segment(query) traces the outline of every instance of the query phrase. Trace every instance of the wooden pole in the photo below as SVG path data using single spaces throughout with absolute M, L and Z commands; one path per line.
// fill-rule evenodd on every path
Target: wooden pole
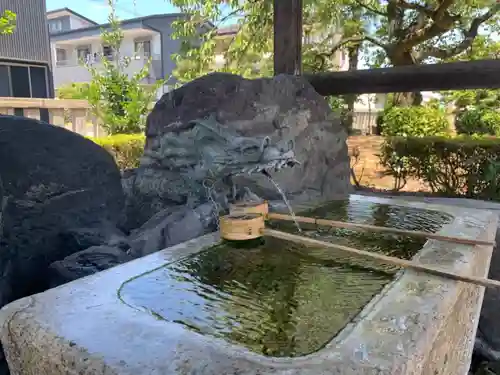
M 274 75 L 283 74 L 300 75 L 302 71 L 301 57 L 302 45 L 302 0 L 274 0 Z
M 449 271 L 411 261 L 405 260 L 398 258 L 370 252 L 322 241 L 274 230 L 267 229 L 263 229 L 261 234 L 283 240 L 301 244 L 310 247 L 321 247 L 343 251 L 363 257 L 378 261 L 382 263 L 415 270 L 415 271 L 424 272 L 432 275 L 469 283 L 485 287 L 493 287 L 500 288 L 500 281 L 483 278 L 479 278 L 474 276 L 461 275 L 453 273 Z
M 340 72 L 328 72 L 304 75 L 319 94 L 325 96 L 331 95 L 352 94 L 428 91 L 456 90 L 490 88 L 500 88 L 500 60 L 483 60 L 435 64 L 408 66 Z
M 365 224 L 350 223 L 346 222 L 297 216 L 295 218 L 290 215 L 274 213 L 269 213 L 266 218 L 270 219 L 288 221 L 294 221 L 313 224 L 321 226 L 328 226 L 336 228 L 340 228 L 356 230 L 364 230 L 368 231 L 402 235 L 415 237 L 436 239 L 437 240 L 462 244 L 469 245 L 478 245 L 495 246 L 495 242 L 481 240 L 447 236 L 429 232 L 405 230 L 394 228 L 383 227 Z

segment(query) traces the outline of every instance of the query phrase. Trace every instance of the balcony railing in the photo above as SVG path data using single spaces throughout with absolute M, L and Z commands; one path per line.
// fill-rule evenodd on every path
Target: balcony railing
M 57 99 L 20 98 L 0 97 L 0 114 L 16 115 L 45 120 L 54 125 L 60 126 L 85 136 L 97 137 L 107 135 L 99 125 L 97 120 L 90 115 L 90 106 L 86 100 Z
M 94 65 L 95 64 L 100 64 L 104 60 L 112 61 L 115 57 L 113 55 L 93 54 L 89 54 L 83 59 L 72 58 L 68 59 L 56 60 L 56 67 L 72 67 L 81 65 L 86 64 Z M 137 60 L 141 60 L 146 61 L 150 59 L 154 61 L 161 60 L 161 54 L 153 54 L 141 53 L 139 54 L 120 54 L 120 59 L 131 59 L 132 61 Z

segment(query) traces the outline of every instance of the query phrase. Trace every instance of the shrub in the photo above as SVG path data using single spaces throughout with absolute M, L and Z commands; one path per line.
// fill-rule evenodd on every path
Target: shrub
M 470 135 L 474 134 L 493 135 L 500 136 L 500 113 L 495 110 L 487 108 L 465 110 L 457 116 L 455 127 L 456 126 L 457 133 Z
M 500 139 L 481 137 L 468 137 L 464 136 L 453 138 L 439 137 L 394 137 L 386 139 L 381 149 L 380 161 L 389 174 L 400 180 L 405 180 L 410 177 L 422 180 L 428 185 L 433 192 L 440 193 L 449 196 L 462 196 L 490 200 L 500 200 Z
M 120 170 L 135 168 L 139 166 L 139 160 L 143 153 L 145 141 L 145 138 L 143 134 L 122 134 L 118 135 L 114 135 L 106 137 L 94 138 L 89 138 L 93 141 L 108 151 L 114 158 Z
M 84 100 L 88 99 L 89 91 L 89 83 L 72 83 L 67 85 L 64 85 L 56 89 L 56 97 L 60 99 L 73 99 Z
M 101 37 L 103 45 L 108 45 L 114 51 L 110 60 L 106 58 L 102 59 L 100 66 L 89 62 L 85 64 L 92 78 L 88 86 L 87 97 L 93 115 L 95 115 L 108 134 L 135 134 L 144 130 L 147 115 L 156 99 L 157 90 L 167 82 L 163 79 L 156 80 L 148 86 L 143 84 L 145 80 L 149 80 L 152 61 L 150 59 L 140 70 L 134 70 L 132 76 L 126 73 L 132 62 L 132 58 L 121 56 L 120 51 L 124 37 L 123 31 L 115 13 L 115 0 L 107 0 L 111 11 L 108 18 L 109 24 L 109 30 L 102 30 Z
M 377 120 L 377 124 L 381 129 L 382 134 L 386 136 L 412 136 L 419 137 L 439 135 L 443 135 L 447 132 L 449 125 L 444 111 L 434 107 L 415 106 L 411 107 L 393 107 L 386 109 L 383 113 L 381 118 Z

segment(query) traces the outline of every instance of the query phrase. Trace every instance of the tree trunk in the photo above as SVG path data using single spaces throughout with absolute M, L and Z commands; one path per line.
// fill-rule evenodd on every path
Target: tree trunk
M 422 96 L 421 92 L 415 91 L 417 92 L 406 92 L 394 93 L 393 99 L 392 101 L 392 105 L 395 105 L 403 107 L 416 106 L 421 104 L 422 102 Z
M 418 91 L 413 92 L 406 92 L 394 93 L 392 105 L 405 107 L 415 105 L 420 105 L 422 102 L 422 94 Z M 412 56 L 411 51 L 407 51 L 401 52 L 397 51 L 389 56 L 391 63 L 394 67 L 399 66 L 415 65 L 417 64 L 415 60 Z
M 348 113 L 347 114 L 347 125 L 346 123 L 348 134 L 352 134 L 354 122 L 355 103 L 357 99 L 357 94 L 349 94 L 345 95 L 345 99 L 347 106 Z M 357 70 L 359 59 L 359 51 L 361 45 L 358 44 L 348 47 L 348 54 L 349 64 L 348 71 Z

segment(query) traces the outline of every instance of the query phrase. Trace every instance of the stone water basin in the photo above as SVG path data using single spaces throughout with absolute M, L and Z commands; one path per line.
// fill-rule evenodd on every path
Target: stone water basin
M 273 238 L 249 242 L 224 242 L 128 281 L 120 288 L 119 295 L 123 302 L 132 307 L 145 310 L 163 320 L 177 323 L 198 333 L 225 339 L 237 345 L 242 345 L 259 354 L 277 357 L 294 357 L 309 354 L 322 348 L 376 295 L 396 276 L 396 270 L 357 259 L 357 264 L 351 259 L 344 259 L 330 250 L 307 248 Z M 435 232 L 452 220 L 452 216 L 440 212 L 369 202 L 353 198 L 349 201 L 331 203 L 303 214 L 311 216 L 361 223 L 367 223 L 404 229 Z M 368 250 L 382 252 L 409 259 L 421 249 L 426 240 L 364 232 L 308 227 L 303 227 L 307 236 Z M 289 232 L 297 232 L 294 225 L 275 222 L 271 226 Z
M 357 259 L 342 259 L 336 254 L 320 249 L 308 249 L 271 239 L 243 247 L 228 243 L 220 243 L 217 234 L 205 236 L 6 306 L 0 315 L 3 322 L 2 341 L 13 374 L 277 374 L 466 374 L 468 366 L 484 288 L 373 264 Z M 498 216 L 488 211 L 352 196 L 348 201 L 326 205 L 307 214 L 342 220 L 493 240 Z M 469 246 L 339 230 L 321 230 L 304 228 L 307 235 L 372 251 L 379 251 L 406 258 L 412 257 L 459 272 L 483 276 L 487 274 L 492 248 L 485 246 Z M 293 231 L 293 226 L 271 223 L 282 230 Z

